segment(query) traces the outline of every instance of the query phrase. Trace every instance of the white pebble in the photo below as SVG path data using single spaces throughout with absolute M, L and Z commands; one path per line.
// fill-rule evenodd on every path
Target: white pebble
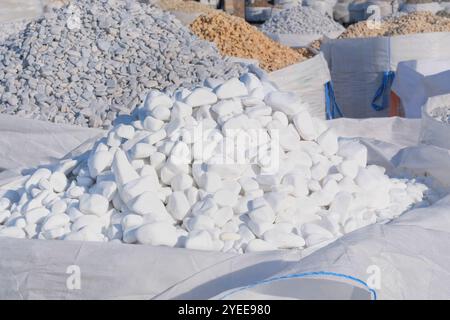
M 189 233 L 189 235 L 186 241 L 185 246 L 187 249 L 196 250 L 212 250 L 214 246 L 213 243 L 211 236 L 207 231 L 199 230 L 201 231 L 196 231 Z
M 174 191 L 168 198 L 167 211 L 171 214 L 174 219 L 179 220 L 183 220 L 190 208 L 190 204 L 184 193 L 180 191 Z
M 62 192 L 66 189 L 67 185 L 67 178 L 64 173 L 60 172 L 54 172 L 50 177 L 49 181 L 54 191 L 58 193 L 61 192 Z
M 193 107 L 196 107 L 204 105 L 211 105 L 217 102 L 217 96 L 211 91 L 207 89 L 203 88 L 198 88 L 193 90 L 191 94 L 186 98 L 184 102 L 189 105 Z
M 243 83 L 236 78 L 232 78 L 214 89 L 214 93 L 216 94 L 219 99 L 228 99 L 230 98 L 244 96 L 248 94 L 248 91 L 244 83 Z
M 136 234 L 136 238 L 139 244 L 146 244 L 156 246 L 165 246 L 174 247 L 177 242 L 178 238 L 177 232 L 174 226 L 166 222 L 157 222 L 143 225 L 137 229 Z
M 214 193 L 214 197 L 213 198 L 217 205 L 221 206 L 222 207 L 227 206 L 231 206 L 231 207 L 235 205 L 237 201 L 237 194 L 236 194 L 228 189 L 219 189 Z
M 97 194 L 85 194 L 80 197 L 79 207 L 80 211 L 86 214 L 91 214 L 100 216 L 101 215 L 105 214 L 107 212 L 109 203 L 107 199 L 101 195 Z

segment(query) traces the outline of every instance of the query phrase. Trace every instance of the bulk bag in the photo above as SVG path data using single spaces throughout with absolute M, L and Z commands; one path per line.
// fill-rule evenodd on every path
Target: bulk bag
M 311 115 L 323 119 L 332 119 L 342 116 L 341 112 L 334 99 L 334 94 L 329 71 L 328 66 L 323 54 L 319 54 L 313 58 L 297 64 L 292 65 L 277 71 L 273 72 L 268 75 L 269 80 L 273 82 L 280 90 L 295 92 L 302 97 L 302 100 L 308 103 L 310 107 L 309 111 Z
M 450 32 L 439 32 L 386 37 L 340 39 L 336 40 L 326 39 L 322 46 L 322 51 L 328 63 L 335 92 L 337 103 L 346 117 L 358 118 L 383 117 L 388 115 L 389 95 L 392 83 L 394 79 L 398 63 L 402 61 L 425 59 L 450 59 Z
M 392 90 L 398 95 L 400 99 L 407 118 L 421 118 L 422 114 L 422 106 L 426 103 L 428 98 L 431 97 L 450 93 L 450 60 L 444 59 L 426 59 L 424 60 L 415 60 L 400 62 L 397 67 L 395 79 L 392 86 Z
M 429 98 L 427 102 L 422 109 L 422 118 L 420 138 L 420 142 L 424 144 L 437 146 L 446 149 L 450 149 L 450 124 L 442 122 L 432 116 L 431 113 L 435 108 L 441 107 L 450 106 L 450 94 L 446 94 L 448 95 L 443 95 Z

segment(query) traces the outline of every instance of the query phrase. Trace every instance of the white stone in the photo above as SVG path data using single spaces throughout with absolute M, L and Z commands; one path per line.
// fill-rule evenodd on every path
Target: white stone
M 301 248 L 305 245 L 305 241 L 301 236 L 290 233 L 285 233 L 280 231 L 276 229 L 272 229 L 265 232 L 263 236 L 264 240 L 272 244 L 278 248 L 282 249 Z
M 166 156 L 162 153 L 158 152 L 154 152 L 150 157 L 150 162 L 153 167 L 157 170 L 161 168 L 164 164 L 166 159 Z
M 157 222 L 143 225 L 137 229 L 136 234 L 136 238 L 139 244 L 146 244 L 156 246 L 165 246 L 174 247 L 177 242 L 178 238 L 177 232 L 174 226 L 166 222 Z
M 94 180 L 90 177 L 82 176 L 78 176 L 76 179 L 77 185 L 81 187 L 88 188 L 94 184 Z
M 312 179 L 317 180 L 315 181 L 320 181 L 326 177 L 328 173 L 330 168 L 329 164 L 328 164 L 324 162 L 319 162 L 312 166 L 311 171 L 311 175 Z
M 220 85 L 224 82 L 224 80 L 212 78 L 207 78 L 206 80 L 205 78 L 204 84 L 205 86 L 210 88 L 213 89 Z
M 52 214 L 54 214 L 65 213 L 65 212 L 67 208 L 67 203 L 63 200 L 56 200 L 51 206 L 51 210 Z
M 115 177 L 116 183 L 120 186 L 126 184 L 126 183 L 139 178 L 139 176 L 135 170 L 130 163 L 124 151 L 118 149 L 114 155 L 114 159 L 112 165 L 112 169 Z
M 354 179 L 357 175 L 360 167 L 359 166 L 358 162 L 355 160 L 344 160 L 337 167 L 340 173 L 345 176 L 351 178 L 349 179 Z
M 36 224 L 42 222 L 50 213 L 51 212 L 47 209 L 43 207 L 39 207 L 41 208 L 35 208 L 26 212 L 25 215 L 26 220 L 28 224 Z
M 177 117 L 184 118 L 190 116 L 191 116 L 193 111 L 192 106 L 189 105 L 180 101 L 178 101 L 174 103 L 171 116 L 173 117 Z
M 285 175 L 282 180 L 282 183 L 285 184 L 289 185 L 293 187 L 293 191 L 292 194 L 296 196 L 305 196 L 309 194 L 308 182 L 306 178 L 301 174 L 290 173 L 290 174 Z
M 222 100 L 212 106 L 211 109 L 213 111 L 219 116 L 223 116 L 230 115 L 236 113 L 240 111 L 242 112 L 242 107 L 240 103 L 233 100 Z
M 60 228 L 65 226 L 69 224 L 70 222 L 70 218 L 68 215 L 64 214 L 55 214 L 47 217 L 45 221 L 42 226 L 42 231 L 46 231 Z
M 362 167 L 366 167 L 367 163 L 367 148 L 359 142 L 354 140 L 345 140 L 343 139 L 339 141 L 339 150 L 336 154 L 346 159 L 351 159 L 356 161 Z
M 147 137 L 143 140 L 143 142 L 148 144 L 153 145 L 157 143 L 167 137 L 168 134 L 164 128 L 161 129 L 152 133 Z
M 160 178 L 162 183 L 166 185 L 170 185 L 171 184 L 171 180 L 175 177 L 177 173 L 171 170 L 170 166 L 168 166 L 167 164 L 163 166 L 160 171 Z
M 289 126 L 288 125 L 289 123 L 288 118 L 285 113 L 279 111 L 275 111 L 272 116 L 273 119 L 279 121 L 283 127 Z
M 6 210 L 10 208 L 11 202 L 8 198 L 1 198 L 0 201 L 0 212 Z
M 299 149 L 300 145 L 299 146 L 300 138 L 298 134 L 293 125 L 287 125 L 289 126 L 283 128 L 279 130 L 279 143 L 283 150 L 288 151 Z
M 232 219 L 234 214 L 233 211 L 232 207 L 229 206 L 225 206 L 214 212 L 211 216 L 214 221 L 216 226 L 222 228 L 226 223 Z
M 55 172 L 50 176 L 49 180 L 50 184 L 55 192 L 57 192 L 57 193 L 65 191 L 67 184 L 68 183 L 67 178 L 64 173 L 60 172 Z
M 79 217 L 84 216 L 94 216 L 92 215 L 85 215 L 76 207 L 70 206 L 67 211 L 67 215 L 68 215 L 71 221 L 72 222 L 73 222 L 79 218 Z
M 152 108 L 151 114 L 154 118 L 163 121 L 167 121 L 170 119 L 171 115 L 171 110 L 165 106 L 158 106 L 153 109 Z
M 184 192 L 187 198 L 190 205 L 191 206 L 195 204 L 198 200 L 199 199 L 198 195 L 199 191 L 196 187 L 191 187 L 184 191 Z
M 25 185 L 25 190 L 30 191 L 33 187 L 37 187 L 40 180 L 43 179 L 49 179 L 52 173 L 49 169 L 45 168 L 40 168 L 35 171 L 26 182 Z
M 156 148 L 153 146 L 148 144 L 142 143 L 137 143 L 129 152 L 131 158 L 134 159 L 142 159 L 150 157 L 152 154 L 156 152 Z
M 164 123 L 164 121 L 162 121 L 151 116 L 147 116 L 143 121 L 142 125 L 144 129 L 148 130 L 152 132 L 155 132 L 159 130 L 163 127 Z
M 239 179 L 239 183 L 244 191 L 246 193 L 250 193 L 248 192 L 259 190 L 259 185 L 256 179 L 248 177 L 243 177 Z
M 130 125 L 120 124 L 116 127 L 115 131 L 117 136 L 121 138 L 128 139 L 126 140 L 131 139 L 134 137 L 135 131 L 134 127 Z
M 113 155 L 108 151 L 100 151 L 94 153 L 90 155 L 88 162 L 88 166 L 90 175 L 93 178 L 97 177 L 98 175 L 111 166 L 113 158 Z
M 171 180 L 171 186 L 174 191 L 183 191 L 193 186 L 193 180 L 191 176 L 187 174 L 183 173 L 182 173 L 177 175 L 172 179 Z
M 198 230 L 213 230 L 215 225 L 214 220 L 210 217 L 206 215 L 198 215 L 188 219 L 186 222 L 187 227 L 189 231 Z
M 357 175 L 355 179 L 356 184 L 361 188 L 367 191 L 369 191 L 373 190 L 379 186 L 383 181 L 376 176 L 369 170 L 365 168 L 360 167 Z
M 241 237 L 239 233 L 228 232 L 224 232 L 220 234 L 220 239 L 223 241 L 236 241 L 240 239 Z
M 152 214 L 150 213 L 161 214 L 167 214 L 166 208 L 162 202 L 154 192 L 145 192 L 140 195 L 127 204 L 128 208 L 133 212 L 141 215 Z
M 304 110 L 300 111 L 293 116 L 293 121 L 298 132 L 301 138 L 308 141 L 315 140 L 318 136 L 318 134 L 312 118 L 308 111 Z
M 108 211 L 109 201 L 104 196 L 97 194 L 85 194 L 80 197 L 79 207 L 80 211 L 86 214 L 90 214 L 97 215 L 99 216 L 104 214 Z
M 217 205 L 221 207 L 227 206 L 231 206 L 231 207 L 235 205 L 237 201 L 237 194 L 235 194 L 232 190 L 226 189 L 219 189 L 214 193 L 214 197 L 213 198 Z
M 214 193 L 222 187 L 222 181 L 221 177 L 217 174 L 213 172 L 208 172 L 204 174 L 203 174 L 200 179 L 200 187 L 206 191 L 210 193 Z
M 20 238 L 26 238 L 26 234 L 24 230 L 22 228 L 14 227 L 5 227 L 7 228 L 0 229 L 0 237 Z
M 0 211 L 0 224 L 3 224 L 11 215 L 10 211 L 6 211 L 8 210 L 4 211 Z
M 227 99 L 236 97 L 245 96 L 248 94 L 248 91 L 244 83 L 243 83 L 236 78 L 232 78 L 214 89 L 214 93 L 216 94 L 219 99 Z
M 94 215 L 83 215 L 81 216 L 75 220 L 71 226 L 71 231 L 76 232 L 83 229 L 88 229 L 93 232 L 96 233 L 101 233 L 103 227 L 101 221 L 99 217 Z
M 250 92 L 255 89 L 263 87 L 261 82 L 257 76 L 251 73 L 246 73 L 242 75 L 239 80 L 243 83 L 244 83 L 247 88 L 248 92 Z
M 172 105 L 172 99 L 166 95 L 159 92 L 154 91 L 152 92 L 151 92 L 147 95 L 143 105 L 144 109 L 148 110 L 152 110 L 157 107 L 159 106 L 163 106 L 169 109 Z
M 181 191 L 174 191 L 168 198 L 167 211 L 171 214 L 174 219 L 179 220 L 183 220 L 187 213 L 189 212 L 190 208 L 190 204 L 187 198 L 183 192 Z
M 268 106 L 272 107 L 274 111 L 280 111 L 288 116 L 292 116 L 296 114 L 304 108 L 303 104 L 301 100 L 298 95 L 292 92 L 273 91 L 269 93 L 265 96 L 264 101 Z
M 185 100 L 184 102 L 189 105 L 193 107 L 198 107 L 204 105 L 211 105 L 217 102 L 217 98 L 216 94 L 209 90 L 205 88 L 197 88 L 192 91 L 192 92 Z
M 127 230 L 136 228 L 142 225 L 144 220 L 142 216 L 140 215 L 133 214 L 129 214 L 125 216 L 124 216 L 121 221 L 121 225 L 123 230 Z
M 273 223 L 260 221 L 249 220 L 247 223 L 248 226 L 251 231 L 258 237 L 262 237 L 265 232 L 273 228 L 274 224 Z
M 264 87 L 258 87 L 260 88 L 256 88 L 251 91 L 249 97 L 251 97 L 260 100 L 264 100 L 266 94 L 265 93 Z
M 325 155 L 330 156 L 336 154 L 339 148 L 338 139 L 333 129 L 328 129 L 328 130 L 321 134 L 317 139 L 318 144 L 320 145 Z
M 146 192 L 156 192 L 160 187 L 159 183 L 155 182 L 153 177 L 149 175 L 145 175 L 129 182 L 119 188 L 119 192 L 122 199 L 125 203 L 127 203 L 138 196 Z
M 42 190 L 50 190 L 52 186 L 51 185 L 48 179 L 44 179 L 44 178 L 40 180 L 38 184 L 38 188 L 40 188 Z M 35 190 L 34 188 L 33 190 Z
M 213 241 L 210 234 L 206 231 L 202 230 L 199 231 L 195 231 L 190 233 L 186 241 L 185 246 L 187 249 L 196 250 L 206 250 L 204 251 L 212 250 L 214 246 Z
M 112 200 L 115 195 L 117 190 L 117 186 L 115 182 L 113 181 L 101 181 L 96 184 L 95 193 L 97 193 L 105 197 L 108 201 L 112 201 Z

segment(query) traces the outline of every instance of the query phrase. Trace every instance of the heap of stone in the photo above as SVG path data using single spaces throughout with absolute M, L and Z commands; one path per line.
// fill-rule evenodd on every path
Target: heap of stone
M 414 34 L 418 33 L 441 32 L 450 32 L 450 18 L 443 16 L 435 15 L 430 12 L 416 12 L 408 14 L 403 14 L 396 16 L 385 18 L 377 28 L 371 28 L 365 20 L 350 26 L 339 38 L 354 38 L 371 37 L 390 36 Z
M 367 164 L 367 148 L 357 141 L 341 139 L 322 120 L 311 118 L 304 103 L 293 93 L 277 91 L 270 83 L 262 82 L 254 74 L 245 74 L 240 79 L 233 78 L 225 82 L 210 79 L 202 86 L 192 90 L 182 89 L 171 95 L 153 90 L 126 122 L 116 125 L 84 155 L 64 161 L 50 168 L 41 168 L 23 179 L 0 197 L 0 236 L 23 238 L 122 242 L 240 253 L 265 250 L 317 248 L 351 231 L 374 223 L 387 221 L 414 207 L 427 205 L 438 196 L 418 179 L 389 178 L 382 167 Z
M 241 74 L 243 68 L 222 58 L 214 45 L 196 37 L 169 13 L 165 12 L 151 4 L 142 4 L 136 1 L 74 0 L 68 5 L 48 12 L 41 18 L 28 24 L 24 30 L 0 44 L 0 112 L 25 117 L 84 126 L 108 128 L 117 115 L 129 113 L 140 101 L 144 92 L 152 88 L 173 91 L 180 86 L 189 87 L 202 83 L 207 78 L 231 78 Z
M 200 38 L 214 42 L 224 55 L 257 60 L 262 68 L 268 71 L 274 71 L 309 58 L 305 52 L 298 52 L 288 47 L 282 45 L 269 38 L 255 27 L 250 25 L 243 19 L 223 13 L 211 13 L 211 14 L 199 16 L 190 26 L 192 32 L 199 36 Z
M 344 29 L 341 25 L 326 15 L 324 15 L 318 11 L 309 7 L 303 7 L 299 5 L 281 11 L 274 14 L 262 26 L 262 31 L 275 34 L 295 34 L 310 35 L 312 34 L 323 35 L 335 32 L 343 31 Z

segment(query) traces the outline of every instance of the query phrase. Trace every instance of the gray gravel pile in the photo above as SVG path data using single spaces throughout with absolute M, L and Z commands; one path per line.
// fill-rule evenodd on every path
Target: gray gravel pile
M 265 22 L 262 26 L 262 30 L 269 33 L 286 34 L 325 34 L 337 31 L 341 31 L 345 29 L 339 24 L 329 17 L 312 8 L 299 6 L 296 6 L 291 8 L 283 10 L 272 15 L 270 19 Z
M 450 124 L 450 106 L 446 106 L 444 107 L 440 107 L 433 109 L 430 113 L 431 116 L 437 120 L 444 123 Z
M 214 45 L 197 38 L 174 17 L 151 4 L 142 4 L 135 1 L 105 0 L 73 0 L 70 5 L 46 13 L 42 18 L 30 23 L 16 37 L 10 37 L 0 44 L 0 112 L 59 123 L 66 123 L 92 127 L 110 127 L 113 119 L 122 114 L 127 114 L 140 100 L 145 92 L 153 88 L 172 92 L 179 87 L 193 87 L 208 78 L 229 78 L 238 76 L 244 71 L 242 67 L 222 58 Z
M 0 31 L 1 29 L 0 36 L 0 43 L 5 41 L 8 37 L 16 35 L 18 33 L 24 29 L 29 21 L 29 20 L 24 19 L 26 20 L 22 20 L 7 22 L 0 23 Z

